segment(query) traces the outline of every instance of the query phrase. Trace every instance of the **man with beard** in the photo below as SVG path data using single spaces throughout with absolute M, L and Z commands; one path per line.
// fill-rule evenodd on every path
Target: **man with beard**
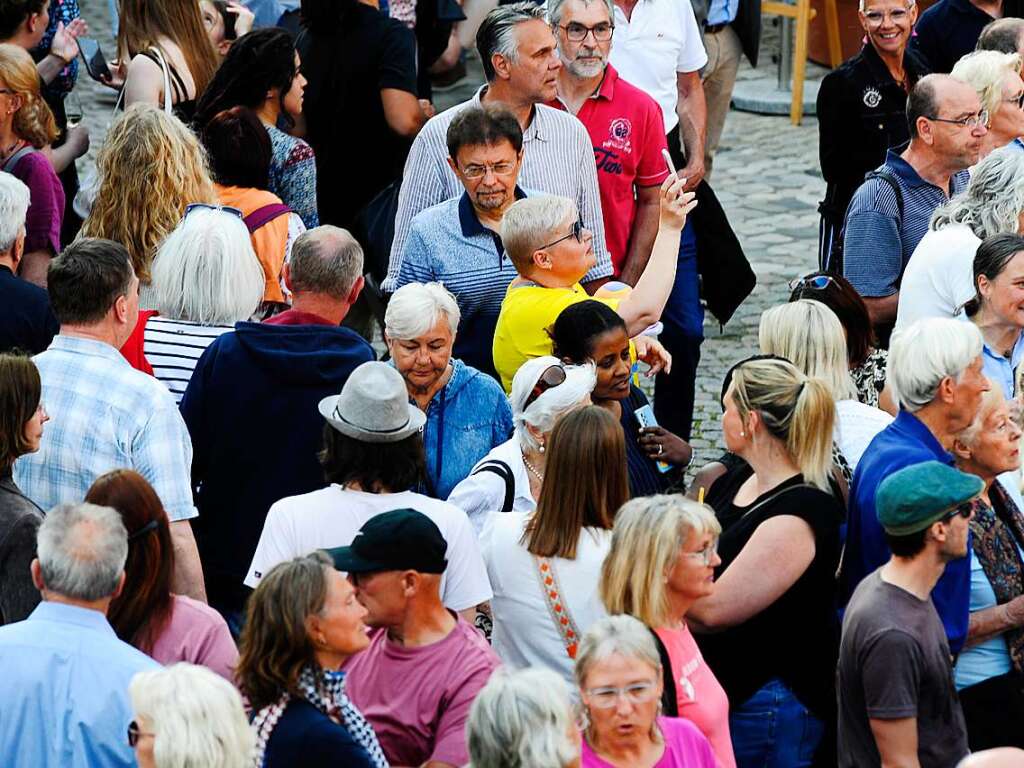
M 659 222 L 659 187 L 669 173 L 661 152 L 667 148 L 660 107 L 651 96 L 620 78 L 616 70 L 608 63 L 614 29 L 612 0 L 549 0 L 548 11 L 562 65 L 558 75 L 558 97 L 549 104 L 575 114 L 587 129 L 593 143 L 607 243 L 616 278 L 634 286 L 650 257 Z
M 460 331 L 454 343 L 453 355 L 469 365 L 497 378 L 492 355 L 493 336 L 502 301 L 516 271 L 501 242 L 500 227 L 505 211 L 518 199 L 527 196 L 516 184 L 523 157 L 523 132 L 515 115 L 501 103 L 467 107 L 455 116 L 447 130 L 448 164 L 465 190 L 461 195 L 423 210 L 413 217 L 394 286 L 396 290 L 409 283 L 441 282 L 456 299 L 461 316 Z M 657 230 L 658 195 L 655 187 L 654 234 Z
M 847 210 L 844 227 L 843 274 L 864 299 L 876 334 L 886 345 L 896 317 L 901 279 L 910 257 L 925 234 L 935 209 L 966 188 L 969 177 L 967 168 L 977 163 L 989 118 L 973 88 L 946 75 L 932 74 L 921 78 L 911 90 L 907 102 L 907 117 L 910 139 L 909 145 L 889 149 L 883 164 L 869 175 L 854 194 Z

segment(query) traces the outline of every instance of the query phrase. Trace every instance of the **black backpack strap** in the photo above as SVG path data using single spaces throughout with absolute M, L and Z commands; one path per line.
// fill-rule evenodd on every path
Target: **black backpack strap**
M 885 182 L 891 187 L 895 194 L 897 202 L 897 227 L 901 227 L 904 208 L 904 203 L 901 188 L 895 175 L 887 166 L 882 166 L 877 169 L 868 173 L 865 177 L 865 180 L 873 179 L 877 178 Z
M 512 511 L 515 494 L 515 481 L 514 474 L 510 466 L 506 462 L 495 459 L 483 462 L 470 474 L 474 475 L 483 472 L 489 472 L 498 476 L 504 481 L 505 487 L 505 494 L 501 511 L 506 512 Z
M 653 639 L 661 661 L 663 678 L 663 692 L 661 700 L 663 715 L 669 717 L 678 717 L 678 706 L 674 676 L 669 655 L 666 647 L 655 631 L 649 628 L 650 633 Z

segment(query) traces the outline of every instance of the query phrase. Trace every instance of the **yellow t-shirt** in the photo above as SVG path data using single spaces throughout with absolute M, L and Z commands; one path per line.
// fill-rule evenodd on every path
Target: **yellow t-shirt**
M 497 322 L 492 348 L 495 367 L 506 393 L 511 393 L 512 380 L 519 367 L 529 359 L 552 354 L 552 342 L 547 332 L 562 311 L 573 304 L 592 299 L 602 302 L 617 311 L 620 299 L 600 298 L 594 299 L 578 283 L 569 288 L 550 288 L 529 284 L 510 286 L 503 301 Z

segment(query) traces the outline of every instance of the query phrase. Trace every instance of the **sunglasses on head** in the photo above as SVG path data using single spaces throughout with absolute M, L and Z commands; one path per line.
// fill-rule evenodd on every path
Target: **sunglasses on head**
M 823 290 L 834 282 L 833 278 L 828 275 L 814 275 L 797 278 L 788 283 L 790 291 L 794 291 L 800 288 L 806 288 L 812 290 Z
M 133 720 L 129 725 L 127 731 L 127 737 L 129 746 L 134 748 L 142 737 L 150 736 L 154 736 L 154 734 L 142 731 L 137 721 Z
M 548 367 L 542 372 L 537 381 L 530 394 L 525 401 L 522 410 L 524 411 L 543 394 L 550 389 L 556 387 L 565 382 L 567 375 L 565 369 L 562 365 L 556 364 Z
M 187 205 L 184 213 L 183 218 L 187 218 L 189 214 L 196 210 L 206 210 L 223 211 L 236 216 L 244 221 L 244 215 L 243 211 L 235 207 L 222 205 L 218 205 L 203 203 L 192 203 Z

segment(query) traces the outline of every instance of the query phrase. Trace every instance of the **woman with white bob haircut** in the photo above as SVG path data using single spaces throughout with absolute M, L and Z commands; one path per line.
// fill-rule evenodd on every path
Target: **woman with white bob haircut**
M 771 308 L 762 314 L 759 329 L 760 352 L 785 358 L 806 376 L 821 380 L 829 390 L 836 405 L 836 417 L 833 433 L 833 460 L 848 484 L 860 459 L 871 440 L 894 419 L 890 414 L 857 401 L 857 390 L 849 371 L 845 334 L 841 322 L 834 312 L 823 303 L 808 299 L 800 300 Z
M 590 394 L 597 382 L 593 364 L 578 366 L 565 365 L 555 356 L 543 356 L 526 361 L 515 374 L 509 399 L 513 413 L 514 433 L 511 439 L 491 450 L 451 492 L 448 501 L 466 512 L 479 535 L 489 512 L 533 512 L 540 495 L 544 474 L 547 442 L 557 421 L 570 410 L 590 403 Z
M 252 765 L 254 737 L 245 714 L 240 694 L 231 684 L 206 668 L 182 662 L 158 670 L 136 673 L 128 689 L 136 717 L 129 727 L 129 741 L 135 749 L 140 768 L 247 768 Z
M 1018 234 L 1021 229 L 1020 220 L 1024 210 L 1024 148 L 1015 143 L 991 152 L 974 169 L 967 189 L 936 210 L 932 217 L 929 229 L 909 260 L 901 282 L 895 330 L 900 330 L 925 317 L 954 317 L 975 294 L 972 265 L 977 250 L 983 239 L 1000 234 Z M 1024 118 L 1024 112 L 1013 103 L 1012 108 Z
M 1024 82 L 1020 75 L 1022 59 L 1019 53 L 1007 53 L 991 50 L 980 50 L 968 54 L 959 59 L 950 73 L 951 77 L 972 86 L 978 94 L 982 110 L 987 112 L 989 116 L 986 135 L 982 138 L 981 158 L 985 158 L 991 151 L 1005 146 L 1024 135 L 1024 111 L 1021 104 L 1021 98 L 1024 93 Z M 1018 146 L 1015 151 L 1021 151 L 1022 147 Z
M 423 437 L 426 459 L 426 487 L 417 490 L 442 501 L 484 455 L 508 439 L 512 431 L 512 413 L 503 391 L 493 378 L 453 357 L 452 352 L 461 314 L 455 298 L 439 283 L 407 283 L 392 294 L 385 315 L 385 338 L 393 365 L 404 378 L 410 401 L 426 414 Z
M 168 387 L 176 402 L 180 402 L 199 358 L 208 346 L 221 335 L 233 330 L 236 322 L 250 319 L 262 300 L 264 283 L 263 272 L 241 217 L 228 210 L 205 205 L 188 206 L 184 217 L 159 247 L 152 267 L 151 302 L 159 316 L 140 315 L 139 325 L 132 338 L 142 336 L 144 357 L 152 367 L 152 374 Z
M 575 714 L 568 683 L 554 672 L 543 668 L 530 668 L 516 671 L 500 667 L 492 676 L 473 702 L 467 725 L 467 744 L 470 757 L 469 768 L 578 768 L 580 759 L 579 725 Z

